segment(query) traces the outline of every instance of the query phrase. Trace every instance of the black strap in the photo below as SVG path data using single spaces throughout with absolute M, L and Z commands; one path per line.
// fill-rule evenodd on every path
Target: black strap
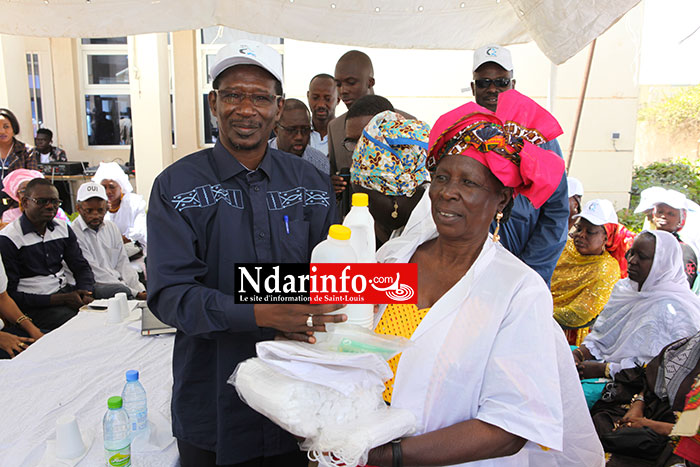
M 401 444 L 401 439 L 396 439 L 391 442 L 392 450 L 392 467 L 403 467 L 402 451 Z

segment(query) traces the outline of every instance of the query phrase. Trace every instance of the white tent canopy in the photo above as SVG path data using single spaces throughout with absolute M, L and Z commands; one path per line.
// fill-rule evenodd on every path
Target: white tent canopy
M 573 56 L 612 25 L 641 0 L 10 0 L 3 3 L 2 21 L 4 34 L 49 37 L 107 37 L 195 29 L 215 25 L 221 25 L 253 33 L 310 41 L 370 47 L 432 49 L 473 49 L 489 43 L 506 45 L 534 40 L 542 51 L 556 64 L 560 64 Z

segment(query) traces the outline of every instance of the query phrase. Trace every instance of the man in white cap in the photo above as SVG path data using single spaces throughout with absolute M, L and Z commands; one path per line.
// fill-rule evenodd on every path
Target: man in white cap
M 569 213 L 566 174 L 564 174 L 558 188 L 546 203 L 536 210 L 524 196 L 516 197 L 508 222 L 502 223 L 500 231 L 500 241 L 505 247 L 539 274 L 548 285 L 557 262 L 566 242 Z M 474 51 L 472 91 L 478 104 L 494 112 L 497 107 L 499 94 L 515 87 L 512 58 L 509 50 L 498 45 L 487 45 Z M 554 139 L 539 146 L 562 156 L 558 141 Z M 496 227 L 495 221 L 491 227 L 492 233 Z
M 222 465 L 251 466 L 307 466 L 308 461 L 293 437 L 243 403 L 227 380 L 239 363 L 255 355 L 255 343 L 274 338 L 278 331 L 292 339 L 315 342 L 312 332 L 325 331 L 324 323 L 345 321 L 345 315 L 325 315 L 340 306 L 236 303 L 235 296 L 235 265 L 239 263 L 308 263 L 312 247 L 325 238 L 336 211 L 330 179 L 297 156 L 270 148 L 266 142 L 283 109 L 281 56 L 271 48 L 255 41 L 241 40 L 220 49 L 209 71 L 214 86 L 208 97 L 210 110 L 217 119 L 220 133 L 215 146 L 184 157 L 165 169 L 155 180 L 149 204 L 148 221 L 149 250 L 148 265 L 148 304 L 160 320 L 178 329 L 173 354 L 172 429 L 178 441 L 181 467 Z
M 86 182 L 80 186 L 76 197 L 79 216 L 74 222 L 71 227 L 77 238 L 84 257 L 89 263 L 95 278 L 95 284 L 93 294 L 96 299 L 103 299 L 110 298 L 119 293 L 126 293 L 129 299 L 146 300 L 146 293 L 144 285 L 139 282 L 136 270 L 130 265 L 119 228 L 112 222 L 104 219 L 108 209 L 108 197 L 103 186 L 94 182 Z

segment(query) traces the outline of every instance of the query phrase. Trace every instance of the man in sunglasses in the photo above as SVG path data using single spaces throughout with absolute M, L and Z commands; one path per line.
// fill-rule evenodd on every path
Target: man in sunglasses
M 82 254 L 76 236 L 66 222 L 55 217 L 61 202 L 56 189 L 48 179 L 38 178 L 27 183 L 21 203 L 24 210 L 23 215 L 0 231 L 0 251 L 8 279 L 7 291 L 21 309 L 40 329 L 53 330 L 77 314 L 79 308 L 91 302 L 94 283 L 92 270 Z M 75 287 L 69 284 L 64 261 L 76 281 Z
M 308 161 L 324 174 L 329 174 L 330 166 L 327 156 L 310 145 L 310 136 L 312 131 L 311 122 L 311 116 L 309 110 L 303 102 L 297 99 L 289 99 L 284 100 L 283 108 L 281 116 L 274 129 L 276 137 L 270 140 L 269 144 L 271 148 L 280 150 L 300 157 L 304 160 Z
M 569 212 L 566 175 L 565 173 L 556 191 L 541 208 L 535 209 L 525 197 L 519 196 L 515 199 L 509 221 L 502 224 L 500 232 L 501 244 L 539 274 L 548 285 L 557 262 L 566 242 Z M 515 88 L 514 70 L 510 50 L 497 45 L 487 45 L 474 51 L 472 91 L 477 103 L 493 112 L 497 109 L 499 93 Z M 540 145 L 544 149 L 552 151 L 562 157 L 561 149 L 556 139 Z M 491 227 L 492 233 L 496 226 L 495 221 Z

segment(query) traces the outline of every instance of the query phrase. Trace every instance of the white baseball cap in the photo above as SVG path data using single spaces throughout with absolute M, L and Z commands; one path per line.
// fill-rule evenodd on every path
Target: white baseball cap
M 584 188 L 582 182 L 576 178 L 572 177 L 567 177 L 568 193 L 568 197 L 570 198 L 574 196 L 584 196 Z
M 573 216 L 574 219 L 580 217 L 585 219 L 595 225 L 602 225 L 610 223 L 618 223 L 618 217 L 612 202 L 606 199 L 595 199 L 586 203 L 581 213 Z
M 79 188 L 77 194 L 76 201 L 81 202 L 96 197 L 104 200 L 108 200 L 105 188 L 100 184 L 91 181 L 82 184 Z
M 498 45 L 486 45 L 474 51 L 473 66 L 473 72 L 483 64 L 489 62 L 493 62 L 499 65 L 507 71 L 512 71 L 513 69 L 511 54 L 509 50 Z
M 213 63 L 210 68 L 209 72 L 212 82 L 224 71 L 229 68 L 238 65 L 253 65 L 261 67 L 270 73 L 283 85 L 283 72 L 281 55 L 271 47 L 256 41 L 250 40 L 238 40 L 221 48 L 218 52 Z
M 696 211 L 700 210 L 700 206 L 691 200 L 688 200 L 685 195 L 675 190 L 655 186 L 643 190 L 640 195 L 640 202 L 634 212 L 641 213 L 649 210 L 660 204 L 665 204 L 675 209 L 685 209 L 689 211 Z

